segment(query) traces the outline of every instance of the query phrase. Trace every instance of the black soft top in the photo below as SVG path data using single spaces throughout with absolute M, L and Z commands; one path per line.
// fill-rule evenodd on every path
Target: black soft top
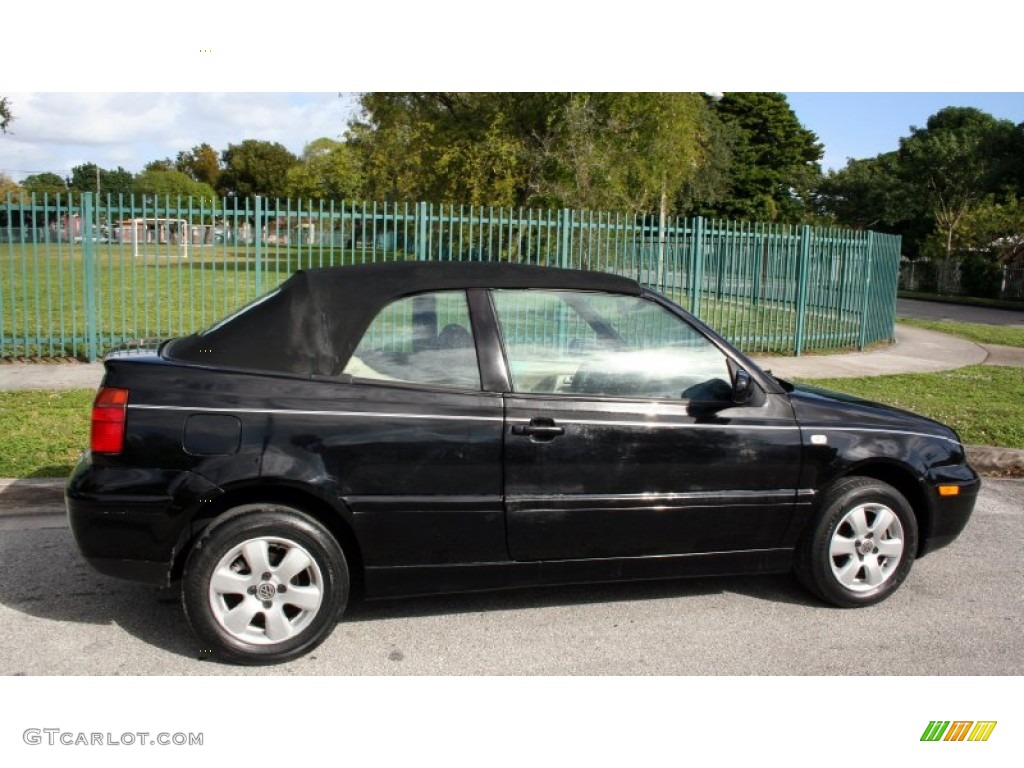
M 296 272 L 282 284 L 243 310 L 205 331 L 172 341 L 162 351 L 166 358 L 196 363 L 306 375 L 336 375 L 343 369 L 369 324 L 384 306 L 401 297 L 424 292 L 479 288 L 522 288 L 601 291 L 639 296 L 641 289 L 636 281 L 615 275 L 587 271 L 483 262 L 393 262 L 376 264 L 315 269 Z

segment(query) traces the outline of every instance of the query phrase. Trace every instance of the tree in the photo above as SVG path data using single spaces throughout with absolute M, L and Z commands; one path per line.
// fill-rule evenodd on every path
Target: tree
M 676 211 L 689 215 L 699 214 L 704 207 L 712 208 L 728 199 L 730 187 L 730 177 L 733 161 L 733 146 L 735 142 L 735 129 L 718 118 L 710 107 L 704 111 L 697 128 L 696 137 L 700 161 L 676 192 Z
M 153 170 L 160 171 L 165 171 L 174 170 L 175 168 L 174 162 L 169 158 L 164 158 L 166 159 L 154 160 L 149 162 L 145 165 L 143 170 L 144 172 Z
M 237 145 L 230 144 L 222 154 L 223 170 L 218 181 L 218 192 L 243 197 L 262 195 L 268 197 L 284 197 L 287 193 L 287 175 L 289 170 L 298 163 L 298 159 L 280 143 L 248 139 Z
M 67 194 L 68 190 L 65 180 L 57 174 L 50 172 L 30 175 L 25 177 L 22 182 L 22 188 L 31 193 L 56 195 L 54 194 Z
M 818 193 L 822 209 L 846 225 L 861 229 L 876 229 L 893 225 L 907 216 L 903 206 L 908 196 L 897 171 L 897 153 L 890 152 L 866 159 L 849 159 L 845 168 L 828 173 L 819 183 Z
M 13 198 L 19 198 L 24 189 L 14 181 L 11 177 L 4 173 L 0 173 L 0 201 L 5 200 L 9 195 Z
M 120 166 L 115 170 L 99 169 L 95 163 L 87 163 L 72 168 L 70 189 L 80 192 L 94 192 L 99 191 L 101 195 L 131 194 L 135 176 Z
M 288 170 L 286 192 L 288 196 L 318 200 L 356 198 L 362 194 L 362 173 L 357 152 L 346 143 L 328 138 L 320 138 L 311 142 L 305 147 L 300 162 Z
M 840 224 L 858 229 L 871 229 L 901 235 L 903 253 L 913 260 L 920 254 L 935 226 L 930 212 L 916 186 L 907 182 L 901 174 L 898 152 L 893 151 L 870 158 L 849 160 L 844 168 L 827 174 L 819 182 L 816 195 L 819 211 Z
M 202 143 L 187 151 L 179 152 L 174 164 L 175 169 L 190 176 L 193 180 L 205 183 L 212 187 L 217 188 L 222 169 L 219 155 L 208 143 Z
M 901 139 L 898 153 L 900 178 L 917 191 L 926 205 L 937 229 L 944 237 L 944 252 L 947 259 L 952 256 L 954 234 L 965 214 L 988 194 L 1005 188 L 1011 179 L 1016 127 L 1012 122 L 998 119 L 974 108 L 948 107 L 931 116 L 924 128 L 912 127 L 910 136 Z
M 9 131 L 7 130 L 14 117 L 11 108 L 9 99 L 6 97 L 0 97 L 0 132 L 5 134 Z
M 387 199 L 419 199 L 476 204 L 564 206 L 649 211 L 676 203 L 676 190 L 705 163 L 700 136 L 708 108 L 697 94 L 577 93 L 366 93 L 361 100 L 365 118 L 351 127 L 350 142 L 361 154 L 368 193 Z
M 705 154 L 700 138 L 706 115 L 706 105 L 697 93 L 574 93 L 552 114 L 547 135 L 537 139 L 541 168 L 535 182 L 541 197 L 559 205 L 629 211 L 638 213 L 668 210 L 676 205 L 678 189 L 697 176 L 697 170 L 705 164 Z
M 903 252 L 911 258 L 929 254 L 946 258 L 966 252 L 963 237 L 965 216 L 978 216 L 980 211 L 1004 204 L 1010 199 L 1024 197 L 1024 128 L 974 109 L 952 107 L 941 110 L 929 118 L 925 128 L 912 128 L 910 135 L 900 139 L 899 149 L 868 159 L 850 160 L 844 169 L 829 174 L 821 182 L 818 189 L 820 208 L 846 225 L 879 229 L 903 236 Z M 969 246 L 969 252 L 977 256 L 977 246 Z
M 195 181 L 185 174 L 175 170 L 168 170 L 155 167 L 142 172 L 134 181 L 133 190 L 136 195 L 156 195 L 162 198 L 167 195 L 172 198 L 181 197 L 188 197 L 211 200 L 216 199 L 216 192 L 210 185 Z
M 1024 200 L 1013 195 L 1001 200 L 991 195 L 967 210 L 957 223 L 953 233 L 952 246 L 955 253 L 962 256 L 969 253 L 985 254 L 993 264 L 1004 264 L 1024 260 Z
M 703 205 L 701 213 L 726 217 L 789 222 L 798 222 L 813 212 L 812 192 L 821 173 L 819 162 L 824 154 L 815 134 L 801 125 L 783 93 L 727 93 L 713 103 L 712 110 L 728 129 L 732 156 L 729 175 L 729 192 L 727 198 L 717 203 Z
M 364 173 L 366 193 L 383 200 L 421 199 L 442 202 L 513 204 L 521 202 L 522 176 L 514 133 L 514 118 L 508 106 L 519 94 L 413 93 L 366 93 L 360 98 L 365 118 L 349 128 L 350 144 L 359 154 Z

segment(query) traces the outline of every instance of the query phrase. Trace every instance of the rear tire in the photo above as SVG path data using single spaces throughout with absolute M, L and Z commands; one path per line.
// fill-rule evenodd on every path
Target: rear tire
M 347 603 L 350 580 L 344 553 L 325 527 L 309 515 L 288 507 L 268 504 L 249 504 L 231 510 L 206 528 L 187 560 L 183 577 L 182 598 L 186 617 L 206 651 L 212 651 L 229 660 L 249 664 L 279 663 L 301 656 L 320 644 L 333 630 Z
M 917 547 L 917 522 L 911 507 L 903 495 L 886 483 L 868 477 L 850 477 L 839 480 L 824 493 L 817 520 L 809 526 L 798 547 L 794 570 L 797 577 L 808 589 L 825 601 L 841 607 L 856 607 L 870 605 L 884 600 L 900 586 L 911 569 Z

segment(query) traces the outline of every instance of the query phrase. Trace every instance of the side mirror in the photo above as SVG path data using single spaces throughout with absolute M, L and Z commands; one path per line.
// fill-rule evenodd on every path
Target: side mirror
M 754 390 L 754 383 L 752 378 L 746 370 L 740 367 L 736 366 L 733 371 L 733 379 L 732 396 L 733 402 L 740 405 L 745 404 L 751 400 Z

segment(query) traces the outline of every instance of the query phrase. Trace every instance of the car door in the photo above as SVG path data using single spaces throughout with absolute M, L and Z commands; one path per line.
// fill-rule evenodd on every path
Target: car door
M 384 308 L 370 324 L 343 370 L 353 383 L 344 388 L 346 400 L 335 405 L 346 417 L 315 442 L 328 474 L 338 479 L 340 494 L 351 511 L 367 568 L 406 565 L 427 565 L 507 560 L 502 492 L 502 401 L 500 393 L 482 390 L 474 332 L 465 291 L 441 291 L 400 298 Z
M 747 405 L 734 403 L 728 357 L 694 326 L 652 298 L 576 292 L 502 290 L 491 292 L 513 387 L 505 398 L 504 483 L 510 556 L 522 561 L 628 557 L 749 550 L 776 547 L 792 515 L 800 464 L 800 437 L 788 401 L 759 392 Z

